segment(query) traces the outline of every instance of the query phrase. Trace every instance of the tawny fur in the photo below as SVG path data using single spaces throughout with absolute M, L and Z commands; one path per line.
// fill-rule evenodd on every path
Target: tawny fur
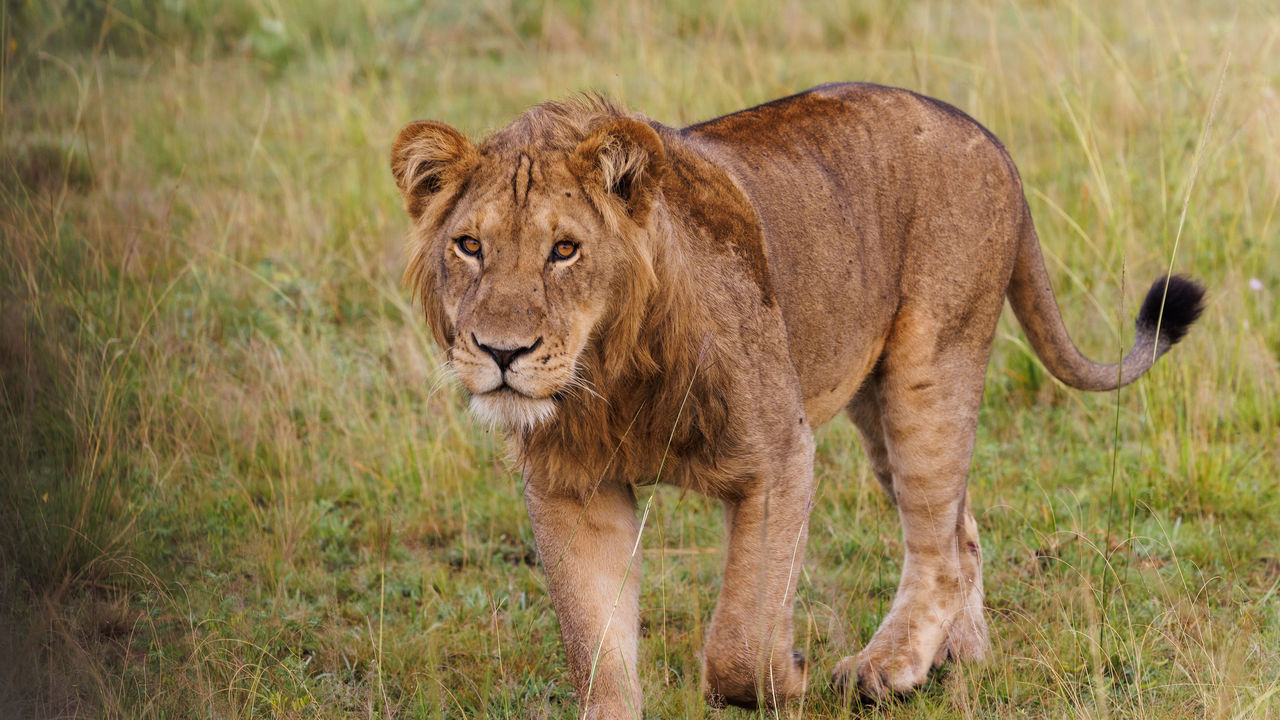
M 1134 349 L 1120 367 L 1095 364 L 1075 350 L 1061 322 L 1015 167 L 996 138 L 954 107 L 906 91 L 861 84 L 833 84 L 677 131 L 595 98 L 537 106 L 477 146 L 446 125 L 418 122 L 403 129 L 392 150 L 392 170 L 414 223 L 407 280 L 422 301 L 426 319 L 478 412 L 510 429 L 539 553 L 562 629 L 568 668 L 587 718 L 639 717 L 638 638 L 640 563 L 634 486 L 663 481 L 722 499 L 729 527 L 724 582 L 705 645 L 703 688 L 709 702 L 774 706 L 805 692 L 806 664 L 792 651 L 792 609 L 813 497 L 813 428 L 845 409 L 858 428 L 874 474 L 899 507 L 906 551 L 898 593 L 880 628 L 861 652 L 836 666 L 836 680 L 875 698 L 913 689 L 941 661 L 981 659 L 987 651 L 979 539 L 965 492 L 984 374 L 997 319 L 1006 295 L 1047 368 L 1070 385 L 1097 390 L 1133 381 L 1182 336 L 1199 311 L 1202 289 L 1179 277 L 1156 283 L 1144 304 Z

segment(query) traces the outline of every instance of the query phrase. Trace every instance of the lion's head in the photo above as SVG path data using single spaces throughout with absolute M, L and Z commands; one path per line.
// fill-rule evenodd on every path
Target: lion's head
M 471 396 L 471 408 L 481 419 L 518 429 L 532 429 L 555 415 L 558 403 L 580 392 L 592 392 L 585 368 L 609 377 L 646 360 L 634 352 L 645 303 L 654 283 L 653 211 L 665 165 L 663 146 L 653 127 L 594 99 L 587 102 L 541 104 L 476 147 L 454 128 L 434 122 L 416 122 L 402 129 L 392 148 L 391 168 L 414 224 L 406 280 L 419 295 L 434 335 L 449 357 L 452 369 Z

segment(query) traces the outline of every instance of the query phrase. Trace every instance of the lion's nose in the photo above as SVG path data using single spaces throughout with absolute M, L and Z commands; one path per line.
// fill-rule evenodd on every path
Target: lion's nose
M 532 352 L 542 344 L 542 337 L 537 338 L 534 343 L 528 346 L 511 348 L 498 348 L 479 342 L 472 333 L 473 342 L 493 359 L 501 372 L 505 373 L 509 366 L 517 357 Z

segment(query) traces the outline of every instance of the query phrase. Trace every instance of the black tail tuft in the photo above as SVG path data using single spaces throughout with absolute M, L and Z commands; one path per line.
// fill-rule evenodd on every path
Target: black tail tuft
M 1170 346 L 1180 341 L 1204 309 L 1203 298 L 1206 288 L 1183 275 L 1173 275 L 1155 281 L 1148 292 L 1139 312 L 1136 323 L 1137 327 L 1155 332 L 1158 325 L 1160 335 Z

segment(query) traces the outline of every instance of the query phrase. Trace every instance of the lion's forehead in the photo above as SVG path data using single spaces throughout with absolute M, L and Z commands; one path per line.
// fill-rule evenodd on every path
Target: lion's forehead
M 560 156 L 547 157 L 531 152 L 520 152 L 501 157 L 488 158 L 475 172 L 455 218 L 456 232 L 475 234 L 490 242 L 528 244 L 547 244 L 566 235 L 580 241 L 599 230 L 592 221 L 594 212 L 582 196 L 580 186 Z
M 473 172 L 471 185 L 482 189 L 486 196 L 496 200 L 497 196 L 505 195 L 508 202 L 514 207 L 525 207 L 531 200 L 541 195 L 556 194 L 566 190 L 573 191 L 577 189 L 578 181 L 570 169 L 566 153 L 551 151 L 535 146 L 528 146 L 522 148 L 484 154 Z

